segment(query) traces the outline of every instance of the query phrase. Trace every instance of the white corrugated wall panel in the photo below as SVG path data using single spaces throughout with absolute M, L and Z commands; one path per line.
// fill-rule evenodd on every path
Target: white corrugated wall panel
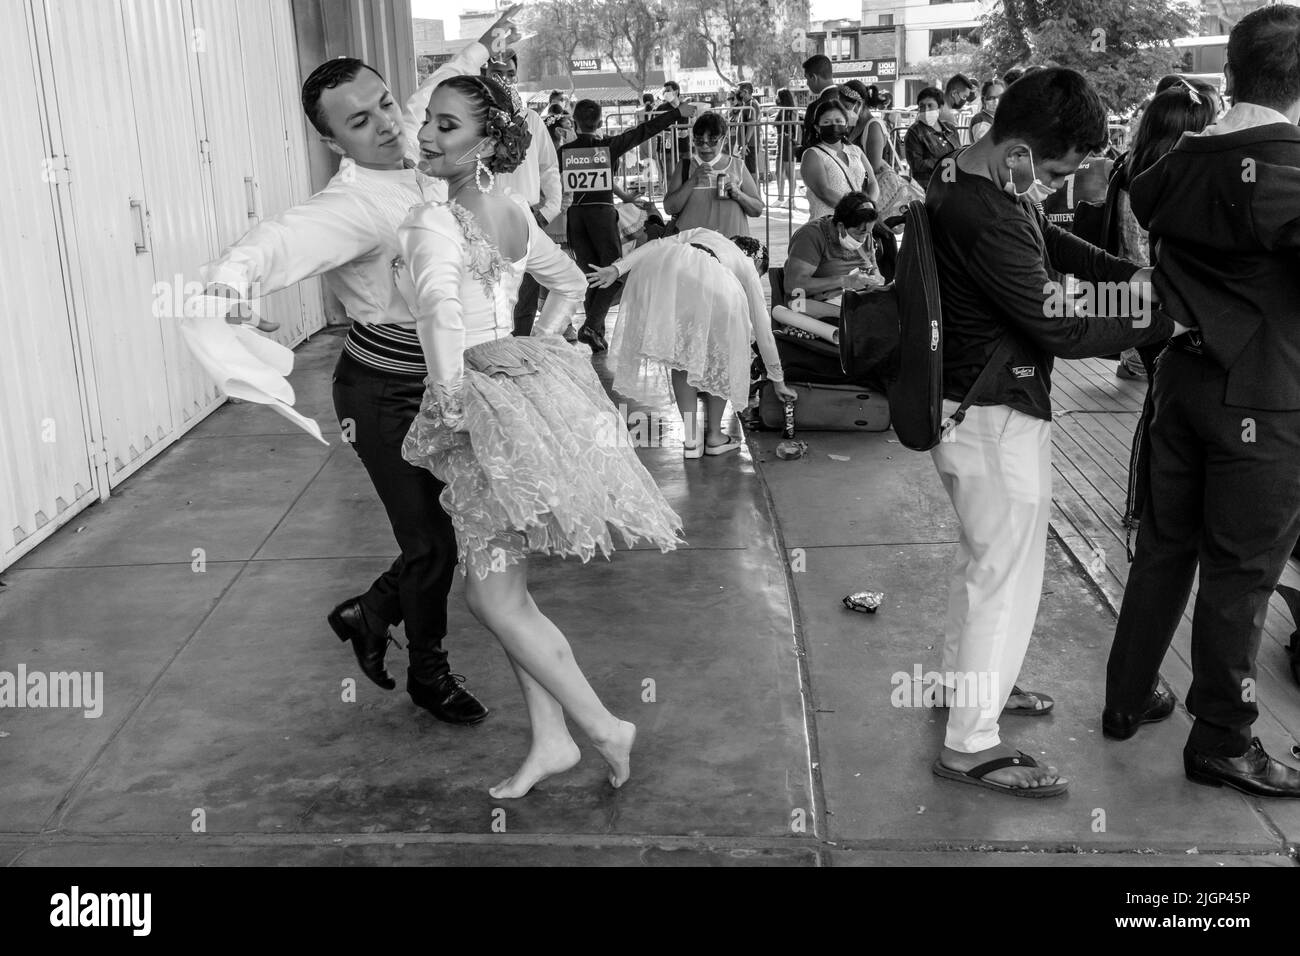
M 5 136 L 0 137 L 0 181 L 4 182 L 5 212 L 0 222 L 0 287 L 4 293 L 0 322 L 0 568 L 12 563 L 98 494 L 95 488 L 77 369 L 78 357 L 65 295 L 57 225 L 55 171 L 46 161 L 49 142 L 42 123 L 42 93 L 32 53 L 26 3 L 0 3 L 0 61 L 5 67 L 7 100 Z
M 160 451 L 173 431 L 160 318 L 154 316 L 152 247 L 130 87 L 122 16 L 118 0 L 84 3 L 79 0 L 45 0 L 60 129 L 70 168 L 68 191 L 71 219 L 64 222 L 76 253 L 70 257 L 79 282 L 74 284 L 76 311 L 90 334 L 102 428 L 108 453 L 110 481 L 116 484 Z
M 167 379 L 177 436 L 189 429 L 221 401 L 220 393 L 182 341 L 176 323 L 177 306 L 197 287 L 198 267 L 217 253 L 207 185 L 203 173 L 201 110 L 196 58 L 204 56 L 204 39 L 190 24 L 188 4 L 175 0 L 130 0 L 122 6 L 130 76 L 147 202 L 151 215 L 156 300 L 160 302 Z
M 291 188 L 287 144 L 287 125 L 279 92 L 279 79 L 270 4 L 263 0 L 235 0 L 239 23 L 240 44 L 246 76 L 262 78 L 262 82 L 247 91 L 245 121 L 250 133 L 258 198 L 258 211 L 261 217 L 273 215 L 293 205 L 297 200 Z M 306 334 L 298 288 L 294 286 L 263 298 L 256 304 L 260 312 L 282 326 L 270 336 L 283 344 L 291 345 L 302 340 Z
M 203 126 L 209 147 L 211 180 L 218 247 L 224 249 L 245 233 L 256 221 L 255 171 L 248 122 L 244 67 L 236 5 L 228 0 L 193 0 L 194 28 L 204 40 L 204 54 L 198 57 L 203 109 Z M 249 77 L 260 96 L 265 77 Z
M 299 69 L 292 0 L 274 0 L 270 5 L 277 68 L 279 80 L 278 87 L 281 106 L 286 124 L 287 161 L 292 202 L 301 202 L 312 194 L 308 152 L 308 136 L 318 136 L 306 119 L 301 107 Z M 298 284 L 298 289 L 303 319 L 302 331 L 305 336 L 325 327 L 326 319 L 319 278 Z

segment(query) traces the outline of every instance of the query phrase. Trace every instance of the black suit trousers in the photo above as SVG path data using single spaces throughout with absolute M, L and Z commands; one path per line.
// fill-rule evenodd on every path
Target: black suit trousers
M 1160 355 L 1151 384 L 1154 412 L 1150 427 L 1150 494 L 1142 511 L 1136 546 L 1107 668 L 1106 706 L 1130 713 L 1140 712 L 1157 681 L 1159 667 L 1180 623 L 1198 567 L 1200 575 L 1192 622 L 1191 653 L 1193 681 L 1185 704 L 1196 719 L 1188 742 L 1194 750 L 1215 756 L 1239 756 L 1248 749 L 1258 711 L 1256 700 L 1256 663 L 1269 601 L 1300 530 L 1300 411 L 1268 411 L 1225 406 L 1226 373 L 1206 358 L 1170 348 Z
M 457 547 L 453 526 L 438 499 L 445 486 L 426 469 L 409 464 L 401 455 L 401 445 L 420 407 L 424 391 L 422 379 L 387 374 L 359 363 L 343 352 L 334 370 L 333 387 L 334 406 L 344 434 L 352 436 L 351 445 L 363 464 L 386 511 L 401 554 L 360 599 L 367 610 L 390 624 L 405 623 L 412 675 L 425 682 L 449 669 L 442 644 L 447 628 L 447 600 L 456 569 Z
M 593 205 L 570 205 L 567 222 L 567 237 L 577 263 L 585 275 L 594 266 L 609 266 L 621 256 L 621 248 L 617 215 L 612 205 Z M 621 286 L 621 280 L 606 288 L 589 287 L 584 300 L 585 316 L 584 327 L 601 334 L 605 333 L 606 319 L 612 303 Z

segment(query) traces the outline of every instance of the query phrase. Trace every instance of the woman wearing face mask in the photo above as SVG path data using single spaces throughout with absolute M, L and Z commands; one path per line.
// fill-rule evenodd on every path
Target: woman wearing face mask
M 742 160 L 723 151 L 729 127 L 725 119 L 716 112 L 707 112 L 697 118 L 692 129 L 692 154 L 680 162 L 670 175 L 663 207 L 673 217 L 676 230 L 704 228 L 726 235 L 750 235 L 749 217 L 760 215 L 764 207 L 757 185 Z
M 802 154 L 800 168 L 807 190 L 810 220 L 830 215 L 839 201 L 850 192 L 861 191 L 874 201 L 879 195 L 879 186 L 861 148 L 843 141 L 849 127 L 847 114 L 836 98 L 832 98 L 818 105 L 813 115 L 813 126 L 816 142 Z
M 920 92 L 917 99 L 918 112 L 917 119 L 908 130 L 905 140 L 905 152 L 912 178 L 923 189 L 928 187 L 931 176 L 944 158 L 957 151 L 961 146 L 958 132 L 952 124 L 942 121 L 939 116 L 943 95 L 937 88 L 927 87 Z
M 609 267 L 595 269 L 587 276 L 590 284 L 606 288 L 627 274 L 620 311 L 609 353 L 614 390 L 658 407 L 671 386 L 685 425 L 683 455 L 687 460 L 737 451 L 741 442 L 723 432 L 723 414 L 728 400 L 737 412 L 748 405 L 752 345 L 755 341 L 779 398 L 794 401 L 798 394 L 785 384 L 760 277 L 767 270 L 767 249 L 751 236 L 726 237 L 714 231 L 696 228 L 644 244 Z M 707 428 L 699 428 L 697 402 L 701 394 L 706 400 Z
M 627 545 L 640 538 L 665 551 L 677 547 L 680 522 L 631 448 L 609 438 L 626 427 L 590 365 L 589 352 L 572 348 L 554 333 L 583 301 L 585 286 L 580 270 L 543 234 L 521 195 L 493 195 L 494 175 L 519 167 L 531 139 L 517 93 L 477 76 L 457 76 L 434 90 L 419 137 L 422 169 L 447 184 L 448 201 L 414 206 L 397 234 L 403 258 L 394 262 L 394 280 L 410 307 L 429 369 L 422 406 L 403 444 L 403 458 L 427 469 L 447 484 L 440 500 L 454 527 L 470 611 L 498 638 L 519 681 L 531 725 L 531 746 L 519 770 L 488 790 L 495 799 L 522 797 L 537 781 L 572 768 L 582 756 L 565 723 L 571 716 L 609 765 L 609 782 L 617 788 L 627 780 L 636 727 L 609 712 L 583 675 L 563 634 L 536 606 L 527 586 L 528 555 L 535 552 L 589 559 L 614 548 L 612 528 Z M 530 337 L 513 336 L 513 308 L 525 270 L 551 291 Z
M 839 313 L 838 298 L 845 289 L 862 291 L 884 283 L 876 263 L 871 233 L 879 215 L 870 198 L 862 191 L 849 192 L 838 202 L 832 215 L 810 221 L 795 232 L 791 238 L 785 268 L 785 286 L 789 293 L 801 289 L 805 315 L 837 319 Z
M 984 83 L 981 89 L 981 110 L 972 118 L 970 127 L 972 143 L 977 141 L 991 129 L 997 104 L 1004 90 L 1004 86 L 1001 81 L 991 80 Z

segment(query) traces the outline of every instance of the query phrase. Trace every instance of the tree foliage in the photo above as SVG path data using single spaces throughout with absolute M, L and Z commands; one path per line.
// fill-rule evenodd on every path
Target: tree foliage
M 1186 0 L 999 0 L 982 18 L 982 32 L 989 64 L 999 74 L 1013 66 L 1031 64 L 1068 67 L 1085 73 L 1111 111 L 1124 112 L 1141 102 L 1153 90 L 1156 80 L 1179 67 L 1181 55 L 1172 45 L 1172 40 L 1192 34 L 1197 7 Z
M 677 37 L 693 36 L 703 43 L 711 66 L 722 80 L 732 87 L 745 79 L 758 84 L 785 85 L 799 72 L 801 63 L 810 53 L 805 47 L 804 34 L 795 30 L 808 24 L 808 0 L 669 0 L 668 7 Z

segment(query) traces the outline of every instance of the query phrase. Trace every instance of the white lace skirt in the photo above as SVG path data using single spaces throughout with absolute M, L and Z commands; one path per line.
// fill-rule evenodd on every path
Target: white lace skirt
M 669 369 L 685 370 L 688 383 L 701 391 L 729 399 L 736 410 L 745 409 L 748 400 L 753 336 L 746 295 L 738 279 L 709 253 L 684 243 L 662 242 L 628 274 L 608 355 L 615 391 L 655 406 L 671 395 Z
M 577 349 L 558 336 L 507 337 L 475 345 L 465 351 L 464 405 L 465 431 L 449 431 L 433 410 L 429 390 L 401 448 L 407 462 L 426 468 L 447 485 L 439 498 L 455 529 L 462 575 L 470 568 L 480 578 L 517 562 L 529 552 L 578 556 L 585 564 L 599 549 L 607 558 L 614 547 L 611 529 L 618 532 L 627 548 L 643 540 L 667 552 L 679 544 L 681 522 L 641 463 L 627 437 L 627 427 L 599 381 L 586 350 Z

